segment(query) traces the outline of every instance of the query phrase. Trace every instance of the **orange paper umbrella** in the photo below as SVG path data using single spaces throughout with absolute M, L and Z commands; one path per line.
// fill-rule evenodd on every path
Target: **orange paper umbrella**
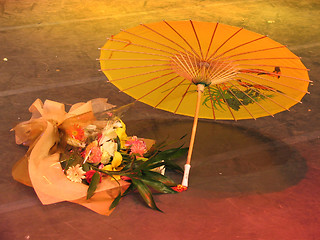
M 122 91 L 136 99 L 157 108 L 175 113 L 194 117 L 194 122 L 182 186 L 188 186 L 188 177 L 198 118 L 221 119 L 227 119 L 234 120 L 256 118 L 267 116 L 286 110 L 298 103 L 308 91 L 309 80 L 307 68 L 301 63 L 300 58 L 295 55 L 284 46 L 263 35 L 240 28 L 216 23 L 189 21 L 164 21 L 150 24 L 143 24 L 127 30 L 123 30 L 118 34 L 109 38 L 107 42 L 101 49 L 100 64 L 109 81 Z

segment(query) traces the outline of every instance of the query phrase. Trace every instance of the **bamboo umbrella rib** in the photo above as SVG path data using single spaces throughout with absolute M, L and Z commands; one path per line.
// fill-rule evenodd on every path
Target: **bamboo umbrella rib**
M 208 87 L 207 87 L 210 98 L 211 105 L 213 117 L 214 121 L 216 119 L 215 114 L 213 101 L 211 92 L 210 87 L 209 85 Z
M 186 89 L 186 90 L 182 96 L 174 112 L 175 115 L 176 113 L 178 110 L 178 109 L 180 106 L 185 97 L 189 90 L 189 89 L 193 83 L 190 83 Z
M 276 81 L 273 81 L 269 79 L 254 75 L 241 72 L 241 74 L 250 76 L 256 78 L 262 79 L 268 82 L 271 82 L 285 87 L 290 88 L 297 91 L 304 93 L 308 93 L 309 94 L 310 92 L 290 86 Z
M 166 51 L 162 49 L 151 47 L 144 45 L 134 43 L 126 41 L 116 39 L 112 38 L 107 38 L 108 40 L 116 42 L 127 43 L 128 46 L 132 45 L 135 46 L 141 47 L 143 48 L 150 49 L 162 52 L 172 54 L 173 56 L 173 53 L 168 51 Z
M 266 60 L 289 60 L 293 59 L 296 60 L 300 60 L 300 58 L 298 57 L 277 57 L 273 58 L 253 58 L 239 59 L 231 60 L 235 62 L 238 61 L 236 62 L 241 61 L 250 61 L 255 60 L 253 61 Z M 229 60 L 224 60 L 227 61 Z
M 250 89 L 259 94 L 268 99 L 277 105 L 288 111 L 291 111 L 289 110 L 291 109 L 287 108 L 276 101 L 270 97 L 262 93 L 255 88 L 250 88 Z M 238 85 L 242 86 L 236 81 L 238 80 L 234 79 L 232 80 L 235 81 Z M 280 93 L 278 92 L 274 91 L 277 93 Z M 231 81 L 230 83 L 232 84 Z
M 244 55 L 252 53 L 262 52 L 270 50 L 278 49 L 282 48 L 286 48 L 287 47 L 283 45 L 281 46 L 276 47 L 261 49 L 251 51 L 243 52 L 236 54 L 223 57 L 221 58 L 217 58 L 221 56 L 217 56 L 215 59 L 221 60 L 228 59 L 232 58 L 232 57 Z
M 228 67 L 233 63 L 229 62 L 228 63 L 224 65 L 223 64 L 217 65 L 219 64 L 215 64 L 214 67 L 210 68 L 209 75 L 212 78 L 218 74 L 218 73 L 222 71 Z M 218 67 L 215 66 L 218 65 Z
M 153 40 L 139 35 L 133 33 L 125 30 L 120 30 L 123 32 L 137 37 L 151 42 L 157 44 L 161 46 L 163 46 L 172 50 L 176 52 L 178 52 L 180 51 L 175 48 L 171 47 L 167 45 Z
M 229 81 L 232 77 L 237 75 L 237 73 L 233 72 L 234 73 L 230 72 L 231 73 L 224 72 L 226 73 L 223 73 L 219 75 L 216 77 L 214 78 L 216 78 L 220 81 L 218 82 L 224 82 Z
M 182 58 L 186 64 L 189 70 L 192 74 L 189 74 L 194 77 L 195 77 L 195 75 L 196 69 L 195 69 L 193 64 L 192 63 L 189 55 L 187 55 L 189 62 L 186 62 L 188 61 L 184 58 Z
M 135 85 L 129 87 L 120 91 L 121 92 L 123 92 L 133 88 L 149 82 L 160 78 L 163 77 L 167 76 L 171 74 L 173 74 L 176 72 L 170 72 L 165 74 L 149 79 L 148 80 Z
M 214 30 L 211 36 L 210 42 L 206 53 L 205 59 L 207 59 L 209 51 L 210 51 L 212 44 L 216 31 L 219 24 L 220 23 L 216 23 Z
M 270 91 L 272 91 L 276 93 L 286 97 L 292 100 L 297 102 L 298 103 L 302 103 L 301 101 L 291 97 L 291 96 L 288 95 L 284 93 L 278 91 L 274 89 L 270 89 Z M 244 78 L 246 77 L 242 77 L 243 79 L 249 82 L 259 85 L 259 83 L 254 81 L 250 79 Z
M 196 31 L 193 23 L 191 19 L 190 22 L 192 26 L 193 31 L 196 37 L 199 48 L 200 53 L 201 55 L 201 59 L 203 59 L 203 54 L 201 46 L 198 35 Z
M 156 108 L 170 95 L 170 94 L 186 80 L 184 78 L 183 80 L 178 83 L 178 84 L 174 86 L 175 87 L 171 89 L 169 93 L 164 96 L 159 102 L 160 103 L 158 103 L 153 107 Z M 174 77 L 176 78 L 180 77 L 178 76 Z
M 273 117 L 275 116 L 265 108 L 257 101 L 245 92 L 243 91 L 231 82 L 229 82 L 229 83 L 243 93 L 253 101 L 262 109 L 267 113 Z
M 98 70 L 100 71 L 104 71 L 119 70 L 127 69 L 140 68 L 154 67 L 165 66 L 171 66 L 171 64 L 153 64 L 149 65 L 145 65 L 133 66 L 123 67 L 115 68 L 103 69 Z
M 229 89 L 223 82 L 224 87 L 226 87 L 227 88 L 227 92 L 228 90 L 237 100 L 244 108 L 249 114 L 252 118 L 256 120 L 256 119 L 252 114 L 246 107 L 238 97 L 234 94 L 230 88 Z
M 186 39 L 174 28 L 167 22 L 166 21 L 162 21 L 169 26 L 182 40 L 186 43 L 195 55 L 199 58 L 201 57 L 198 55 L 198 54 Z
M 167 55 L 153 53 L 143 52 L 137 51 L 133 51 L 118 49 L 111 49 L 101 48 L 100 50 L 106 51 L 117 52 L 122 52 L 129 53 L 138 54 L 149 55 L 156 56 L 167 57 L 171 57 Z
M 133 58 L 129 59 L 119 58 L 116 59 L 116 58 L 109 59 L 105 58 L 100 58 L 95 60 L 100 61 L 163 61 L 168 62 L 168 59 L 159 59 L 153 58 L 155 59 L 149 59 Z
M 262 66 L 271 67 L 279 67 L 281 70 L 281 68 L 297 70 L 310 71 L 310 69 L 304 68 L 289 67 L 289 66 L 276 65 L 260 64 L 241 64 L 241 62 L 238 66 L 244 65 L 245 66 L 251 66 L 264 67 Z
M 142 24 L 140 25 L 148 29 L 162 37 L 176 45 L 180 48 L 186 52 L 188 52 L 189 54 L 193 54 L 187 50 L 176 42 L 160 33 L 156 31 L 148 26 L 144 25 L 146 24 Z
M 179 77 L 179 75 L 178 75 L 176 76 L 175 76 L 172 78 L 168 80 L 162 84 L 160 85 L 148 92 L 144 95 L 143 96 L 136 99 L 136 101 L 138 101 L 150 94 L 157 90 L 163 86 L 167 84 L 175 79 Z
M 236 68 L 233 66 L 231 62 L 227 63 L 229 64 L 222 65 L 222 63 L 219 67 L 215 68 L 211 68 L 213 69 L 209 71 L 209 78 L 213 79 L 215 76 L 222 75 L 221 73 L 228 68 L 229 68 L 228 71 L 224 71 L 227 73 L 227 72 L 229 73 L 233 73 L 237 74 L 236 72 Z
M 192 70 L 191 70 L 189 65 L 184 61 L 187 65 L 187 68 L 186 65 L 179 59 L 181 58 L 172 58 L 172 59 L 177 65 L 178 66 L 182 66 L 183 69 L 191 76 L 193 76 L 193 74 Z M 185 59 L 183 58 L 182 58 L 183 60 Z
M 225 98 L 219 85 L 217 85 L 218 91 L 219 89 L 220 94 L 222 97 L 225 104 L 227 105 L 228 109 L 234 120 L 234 121 L 238 121 L 237 120 L 234 115 L 227 101 L 226 102 L 226 98 Z
M 210 59 L 217 53 L 219 49 L 223 46 L 231 39 L 242 30 L 244 29 L 242 28 L 241 28 L 238 30 L 227 39 L 226 38 L 225 42 L 222 43 L 215 51 L 215 52 L 210 55 L 208 59 Z
M 291 78 L 297 80 L 308 82 L 313 82 L 307 79 L 299 78 L 291 76 L 286 75 L 278 74 L 271 72 L 266 71 L 262 72 L 260 70 L 252 69 L 240 69 L 243 70 L 250 70 L 252 73 L 269 74 L 273 76 L 282 77 Z M 242 71 L 241 73 L 243 73 Z
M 146 75 L 153 73 L 155 73 L 163 71 L 172 70 L 171 68 L 166 68 L 168 69 L 161 69 L 153 71 L 146 72 L 138 74 L 132 75 L 127 76 L 115 79 L 109 80 L 108 81 L 108 82 L 112 82 L 116 81 L 130 78 L 135 77 Z
M 190 64 L 192 68 L 194 73 L 198 72 L 197 71 L 197 68 L 195 67 L 197 64 L 197 60 L 195 55 L 191 55 L 193 56 L 193 62 L 192 61 L 189 54 L 188 56 L 187 54 L 188 59 L 190 63 L 192 63 L 194 64 Z

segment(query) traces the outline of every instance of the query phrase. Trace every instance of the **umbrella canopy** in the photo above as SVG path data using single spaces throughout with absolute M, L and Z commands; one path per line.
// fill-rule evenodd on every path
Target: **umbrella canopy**
M 297 56 L 290 51 L 287 47 L 263 35 L 240 28 L 219 23 L 199 22 L 191 21 L 165 21 L 148 24 L 143 24 L 127 30 L 123 30 L 118 34 L 111 37 L 101 49 L 100 63 L 101 69 L 107 77 L 109 81 L 122 91 L 136 99 L 154 107 L 175 113 L 195 117 L 190 144 L 191 149 L 188 156 L 187 164 L 190 164 L 195 132 L 198 118 L 239 120 L 269 116 L 285 110 L 300 102 L 303 97 L 308 91 L 309 80 L 308 71 Z

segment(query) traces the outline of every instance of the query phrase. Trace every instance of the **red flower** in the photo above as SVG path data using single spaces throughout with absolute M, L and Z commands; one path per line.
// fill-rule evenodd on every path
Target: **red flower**
M 174 187 L 172 187 L 172 189 L 178 192 L 182 192 L 187 190 L 189 188 L 185 186 L 184 186 L 180 184 Z
M 96 171 L 94 170 L 90 170 L 85 173 L 86 181 L 90 184 L 92 180 L 92 178 Z M 102 179 L 101 175 L 99 172 L 100 178 L 99 183 L 101 183 Z

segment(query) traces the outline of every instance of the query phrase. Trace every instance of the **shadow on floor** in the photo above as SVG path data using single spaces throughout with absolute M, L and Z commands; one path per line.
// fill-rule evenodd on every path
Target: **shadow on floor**
M 208 194 L 214 195 L 217 197 L 229 197 L 246 194 L 267 193 L 281 191 L 299 183 L 304 178 L 307 171 L 307 165 L 305 160 L 297 151 L 281 141 L 271 139 L 254 131 L 228 124 L 224 124 L 207 122 L 199 122 L 195 146 L 192 160 L 189 186 Z M 157 141 L 177 139 L 187 133 L 188 135 L 183 141 L 187 147 L 192 126 L 192 120 L 168 120 L 150 119 L 152 120 L 134 121 L 126 121 L 128 134 L 148 138 L 156 139 Z M 176 174 L 168 173 L 179 183 L 181 176 Z M 186 157 L 178 160 L 179 165 L 183 167 Z

